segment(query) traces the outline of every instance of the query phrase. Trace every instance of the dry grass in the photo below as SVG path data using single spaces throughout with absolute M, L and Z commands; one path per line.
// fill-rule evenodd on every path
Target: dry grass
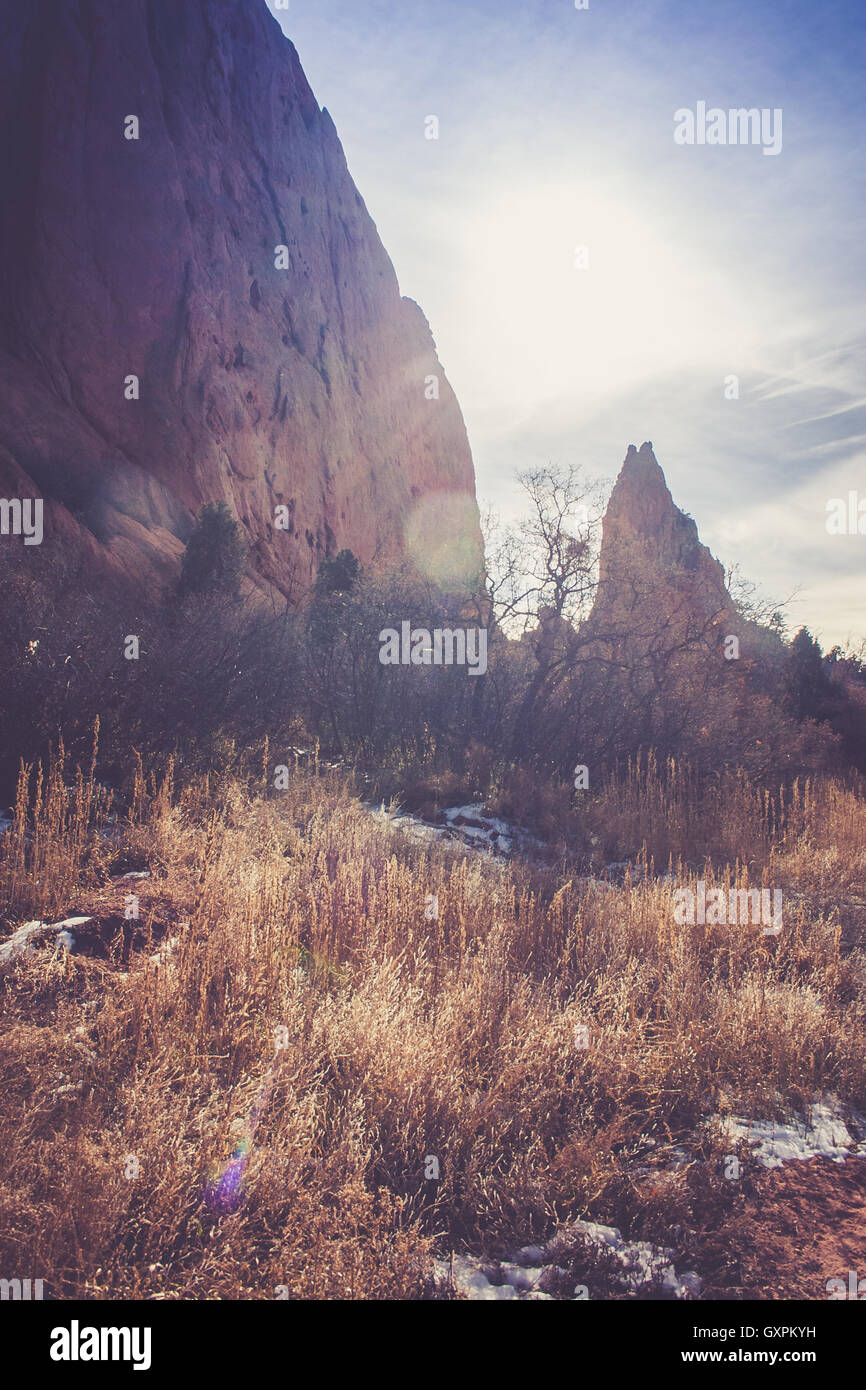
M 42 784 L 32 772 L 0 855 L 0 908 L 10 928 L 34 912 L 52 919 L 73 907 L 98 913 L 129 889 L 112 886 L 112 875 L 133 864 L 153 871 L 140 888 L 146 945 L 127 961 L 37 950 L 0 976 L 3 1162 L 0 1184 L 0 1272 L 44 1278 L 54 1296 L 195 1298 L 240 1297 L 391 1298 L 424 1297 L 432 1247 L 501 1251 L 551 1233 L 559 1220 L 586 1215 L 668 1243 L 673 1223 L 695 1230 L 731 1197 L 729 1186 L 683 1172 L 640 1185 L 629 1172 L 635 1154 L 693 1132 L 706 1114 L 741 1106 L 767 1110 L 830 1090 L 861 1107 L 866 1101 L 866 958 L 843 943 L 834 911 L 814 908 L 809 893 L 863 893 L 866 807 L 855 791 L 830 783 L 798 788 L 778 805 L 736 777 L 706 793 L 647 764 L 607 788 L 592 810 L 598 833 L 675 861 L 674 877 L 607 887 L 555 868 L 482 859 L 444 844 L 418 848 L 360 805 L 349 778 L 300 769 L 280 795 L 225 779 L 174 789 L 171 771 L 159 781 L 137 773 L 124 814 L 113 821 L 91 775 L 69 783 L 61 762 Z M 699 877 L 724 883 L 765 883 L 799 890 L 779 940 L 763 938 L 759 927 L 676 926 L 671 892 Z M 234 1212 L 214 1210 L 204 1191 L 245 1142 L 244 1198 Z M 440 1161 L 439 1186 L 424 1180 L 426 1155 Z M 588 1028 L 588 1048 L 577 1046 L 577 1025 Z M 723 852 L 696 867 L 712 842 Z
M 846 783 L 828 777 L 800 780 L 772 791 L 752 783 L 743 771 L 722 771 L 715 779 L 700 779 L 685 766 L 672 759 L 660 766 L 652 752 L 630 761 L 623 775 L 610 776 L 588 812 L 593 828 L 602 838 L 609 855 L 649 853 L 659 865 L 679 858 L 695 862 L 710 857 L 715 863 L 784 864 L 786 876 L 796 875 L 806 887 L 820 884 L 838 890 L 866 883 L 866 843 L 863 835 L 866 788 L 861 777 Z M 827 865 L 816 881 L 815 854 Z

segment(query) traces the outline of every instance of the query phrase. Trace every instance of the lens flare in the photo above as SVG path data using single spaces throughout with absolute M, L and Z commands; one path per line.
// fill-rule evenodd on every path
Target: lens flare
M 274 1084 L 275 1061 L 256 1098 L 246 1128 L 244 1138 L 238 1143 L 229 1159 L 207 1184 L 204 1190 L 204 1201 L 206 1206 L 217 1215 L 227 1215 L 238 1211 L 242 1205 L 245 1197 L 244 1184 L 256 1131 Z

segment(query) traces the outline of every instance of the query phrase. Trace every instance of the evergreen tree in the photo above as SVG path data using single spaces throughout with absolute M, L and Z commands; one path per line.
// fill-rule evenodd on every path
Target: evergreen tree
M 182 559 L 179 591 L 182 597 L 190 594 L 219 593 L 233 598 L 239 595 L 245 560 L 245 547 L 238 525 L 225 502 L 204 504 L 197 519 Z
M 315 583 L 316 594 L 320 597 L 336 593 L 347 593 L 352 591 L 361 573 L 361 567 L 357 558 L 350 549 L 342 549 L 334 559 L 326 559 L 320 564 Z
M 828 716 L 832 686 L 824 667 L 821 646 L 804 626 L 798 632 L 792 641 L 782 676 L 782 687 L 785 704 L 797 719 L 823 720 Z

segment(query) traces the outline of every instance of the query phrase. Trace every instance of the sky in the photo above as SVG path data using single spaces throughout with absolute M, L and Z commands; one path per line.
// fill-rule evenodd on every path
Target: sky
M 397 271 L 402 293 L 418 301 L 430 322 L 442 365 L 460 400 L 475 460 L 479 501 L 511 520 L 523 509 L 516 471 L 549 463 L 581 465 L 589 477 L 614 481 L 629 444 L 651 440 L 676 503 L 695 518 L 703 542 L 787 610 L 792 631 L 804 623 L 829 647 L 866 638 L 866 535 L 827 533 L 827 503 L 856 491 L 866 507 L 866 160 L 866 24 L 861 0 L 700 0 L 590 0 L 586 9 L 564 0 L 290 0 L 287 11 L 268 5 L 292 40 L 317 99 L 333 116 L 352 174 Z M 765 154 L 762 144 L 677 143 L 675 112 L 710 108 L 766 110 L 778 153 Z M 430 116 L 438 117 L 438 139 L 426 139 Z

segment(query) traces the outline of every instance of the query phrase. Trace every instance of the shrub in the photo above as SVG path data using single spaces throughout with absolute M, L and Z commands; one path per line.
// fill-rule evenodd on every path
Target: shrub
M 181 596 L 206 593 L 212 591 L 232 597 L 239 594 L 245 559 L 245 548 L 238 526 L 224 501 L 204 505 L 197 519 L 182 558 L 179 591 Z

